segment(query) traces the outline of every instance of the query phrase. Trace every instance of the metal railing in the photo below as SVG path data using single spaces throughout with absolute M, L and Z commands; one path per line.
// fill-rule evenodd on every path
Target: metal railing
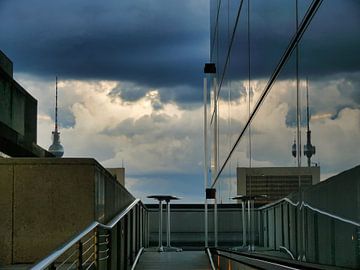
M 355 226 L 360 227 L 360 223 L 350 219 L 342 217 L 338 215 L 333 214 L 327 211 L 322 210 L 313 206 L 306 202 L 301 202 L 301 205 L 299 202 L 295 202 L 290 199 L 285 197 L 286 198 L 283 198 L 268 204 L 261 207 L 257 208 L 257 210 L 261 210 L 268 209 L 275 206 L 285 202 L 286 203 L 295 207 L 299 206 L 299 210 L 308 209 L 316 213 L 326 216 L 335 220 L 339 221 Z
M 148 218 L 147 208 L 138 198 L 126 208 L 106 225 L 95 221 L 69 241 L 61 246 L 50 254 L 45 258 L 33 265 L 30 269 L 34 270 L 51 269 L 60 269 L 64 270 L 77 269 L 126 269 L 135 262 L 135 257 L 143 247 L 148 245 L 148 234 L 147 230 Z
M 289 198 L 283 198 L 281 199 L 256 209 L 258 211 L 260 223 L 258 230 L 260 236 L 259 241 L 259 246 L 263 246 L 275 250 L 285 252 L 293 259 L 319 264 L 327 264 L 341 267 L 358 268 L 360 265 L 360 222 L 351 218 L 342 216 L 335 212 L 337 208 L 326 209 L 322 209 L 313 202 L 293 200 Z M 344 256 L 342 252 L 345 248 L 347 251 L 347 261 L 340 260 Z M 322 238 L 323 242 L 319 243 Z

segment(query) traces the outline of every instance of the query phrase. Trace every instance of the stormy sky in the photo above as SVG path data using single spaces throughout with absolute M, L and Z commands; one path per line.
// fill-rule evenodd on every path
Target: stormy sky
M 38 144 L 47 149 L 51 142 L 51 131 L 53 127 L 54 87 L 55 76 L 59 76 L 59 117 L 62 141 L 66 157 L 94 157 L 105 166 L 116 167 L 125 164 L 128 189 L 141 198 L 153 193 L 175 193 L 188 202 L 202 201 L 202 96 L 203 64 L 210 59 L 210 6 L 208 0 L 156 0 L 124 0 L 90 1 L 0 0 L 0 48 L 14 63 L 14 78 L 38 100 Z M 323 3 L 304 36 L 300 48 L 300 70 L 303 106 L 305 100 L 305 78 L 309 78 L 310 86 L 311 127 L 317 151 L 314 161 L 320 164 L 323 178 L 359 164 L 360 152 L 352 147 L 359 143 L 360 129 L 360 6 L 359 0 L 328 0 Z M 254 123 L 253 156 L 255 166 L 295 165 L 289 154 L 294 135 L 295 114 L 294 87 L 294 54 L 278 79 Z M 294 31 L 294 1 L 257 1 L 252 1 L 251 28 L 251 85 L 254 104 Z M 245 7 L 241 15 L 226 78 L 227 82 L 221 91 L 220 114 L 222 159 L 240 130 L 247 114 L 247 16 Z M 226 50 L 239 1 L 222 1 L 219 29 L 219 48 L 217 54 L 219 75 L 223 69 Z M 247 165 L 249 153 L 245 142 L 240 146 L 233 164 Z M 303 1 L 300 10 L 300 19 L 311 1 Z M 306 112 L 303 107 L 303 126 Z

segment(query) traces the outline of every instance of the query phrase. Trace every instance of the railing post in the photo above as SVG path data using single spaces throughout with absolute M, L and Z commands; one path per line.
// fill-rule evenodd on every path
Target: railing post
M 107 269 L 111 269 L 112 252 L 112 230 L 110 229 L 108 233 L 108 240 L 107 238 L 108 242 L 107 247 L 108 250 Z
M 357 267 L 359 267 L 360 269 L 360 229 L 359 226 L 356 230 L 356 234 L 357 246 L 357 255 L 356 253 L 357 261 Z
M 247 240 L 246 239 L 246 228 L 245 211 L 245 203 L 242 199 L 241 203 L 242 209 L 242 246 L 245 247 L 246 245 Z
M 218 217 L 217 200 L 215 196 L 214 205 L 214 246 L 217 247 L 218 245 Z
M 82 267 L 83 261 L 83 256 L 82 258 L 83 252 L 83 245 L 81 241 L 81 239 L 78 243 L 78 270 L 82 270 L 84 268 Z
M 95 268 L 98 269 L 99 267 L 99 235 L 97 226 L 94 230 L 94 254 Z
M 51 264 L 49 268 L 51 270 L 55 270 L 56 269 L 55 264 L 55 262 L 51 263 Z

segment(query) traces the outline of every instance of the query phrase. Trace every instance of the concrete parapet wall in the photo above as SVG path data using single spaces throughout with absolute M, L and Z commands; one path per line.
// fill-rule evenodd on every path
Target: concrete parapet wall
M 195 204 L 181 205 L 171 205 L 171 241 L 172 245 L 180 247 L 203 247 L 205 238 L 204 225 L 204 206 Z M 242 214 L 241 205 L 233 204 L 223 205 L 218 208 L 218 241 L 220 246 L 241 246 L 243 242 L 242 235 Z M 159 214 L 157 205 L 149 205 L 149 223 L 150 245 L 157 246 L 158 242 L 159 218 Z M 214 221 L 213 208 L 209 205 L 208 219 L 209 239 L 209 244 L 211 247 L 214 243 Z M 164 207 L 163 218 L 163 238 L 164 246 L 166 243 L 166 235 L 167 213 L 166 207 Z M 245 220 L 247 223 L 247 217 L 245 214 Z
M 128 205 L 134 198 L 98 163 L 93 159 L 59 159 L 55 158 L 41 159 L 33 159 L 20 158 L 18 159 L 0 159 L 0 215 L 1 219 L 0 226 L 0 266 L 19 263 L 32 263 L 42 258 L 83 229 L 95 220 L 107 222 L 117 213 Z M 112 196 L 118 196 L 117 200 Z

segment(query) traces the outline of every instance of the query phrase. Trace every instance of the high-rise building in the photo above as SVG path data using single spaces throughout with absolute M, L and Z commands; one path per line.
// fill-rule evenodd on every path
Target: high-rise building
M 256 167 L 252 168 L 242 167 L 237 167 L 237 193 L 243 195 L 265 195 L 256 200 L 257 204 L 264 204 L 272 202 L 287 196 L 291 193 L 299 191 L 299 185 L 303 189 L 311 186 L 320 182 L 320 167 Z

